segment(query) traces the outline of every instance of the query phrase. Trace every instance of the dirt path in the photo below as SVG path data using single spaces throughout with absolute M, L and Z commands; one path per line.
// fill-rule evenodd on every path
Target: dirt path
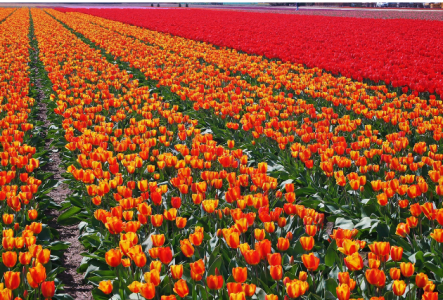
M 65 284 L 64 291 L 75 299 L 82 299 L 86 300 L 93 299 L 91 294 L 92 286 L 86 285 L 83 281 L 83 276 L 76 271 L 80 265 L 82 260 L 81 252 L 84 252 L 84 248 L 78 240 L 79 232 L 77 225 L 67 226 L 60 226 L 56 221 L 61 212 L 57 210 L 50 210 L 46 212 L 52 219 L 48 226 L 56 229 L 60 235 L 60 241 L 69 242 L 70 246 L 64 253 L 62 260 L 62 266 L 67 269 L 57 277 Z M 54 174 L 52 178 L 58 181 L 62 181 L 65 179 L 60 175 L 66 171 L 61 168 L 61 159 L 58 152 L 54 152 L 51 146 L 52 139 L 48 139 L 44 136 L 45 142 L 45 147 L 49 152 L 49 162 L 42 169 L 47 172 L 50 172 Z M 38 119 L 44 122 L 45 133 L 52 124 L 47 117 L 48 109 L 46 104 L 41 100 L 45 98 L 41 76 L 38 76 L 39 72 L 38 68 L 34 68 L 37 75 L 35 83 L 38 91 L 37 101 L 39 106 Z M 48 195 L 58 204 L 62 203 L 71 192 L 66 183 L 59 183 Z M 38 52 L 31 54 L 31 59 L 35 61 L 38 60 Z

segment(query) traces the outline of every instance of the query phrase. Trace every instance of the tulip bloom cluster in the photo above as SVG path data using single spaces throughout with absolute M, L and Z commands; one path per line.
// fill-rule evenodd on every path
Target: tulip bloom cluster
M 5 300 L 18 299 L 39 295 L 49 299 L 54 295 L 55 291 L 54 281 L 47 281 L 46 267 L 50 259 L 51 251 L 39 245 L 40 240 L 37 236 L 42 232 L 43 224 L 37 221 L 39 215 L 37 195 L 42 181 L 34 177 L 39 170 L 39 160 L 33 157 L 37 149 L 29 144 L 34 127 L 30 116 L 34 109 L 35 100 L 29 96 L 30 90 L 30 55 L 29 50 L 30 44 L 29 35 L 30 25 L 29 10 L 23 9 L 0 9 L 0 19 L 4 22 L 0 23 L 0 54 L 1 58 L 0 67 L 0 101 L 1 107 L 0 122 L 2 129 L 0 155 L 1 159 L 0 184 L 0 206 L 2 214 L 2 248 L 0 252 L 2 261 L 2 283 L 0 283 L 0 298 Z
M 404 248 L 397 246 L 391 246 L 389 242 L 375 242 L 368 245 L 370 251 L 367 256 L 367 266 L 365 266 L 363 258 L 359 251 L 364 250 L 366 243 L 353 238 L 358 234 L 358 230 L 353 230 L 339 229 L 334 231 L 331 237 L 336 243 L 339 251 L 345 255 L 344 261 L 347 271 L 338 273 L 339 285 L 336 290 L 337 296 L 339 300 L 349 300 L 352 294 L 369 297 L 376 295 L 384 294 L 383 290 L 390 289 L 397 296 L 403 296 L 406 291 L 406 296 L 415 298 L 415 293 L 422 295 L 422 299 L 438 299 L 438 293 L 434 292 L 435 284 L 429 279 L 428 275 L 422 272 L 416 272 L 414 264 L 405 260 L 403 256 Z M 361 286 L 363 280 L 368 283 L 369 287 L 364 291 Z M 415 276 L 415 285 L 409 284 Z M 405 289 L 409 286 L 408 290 Z

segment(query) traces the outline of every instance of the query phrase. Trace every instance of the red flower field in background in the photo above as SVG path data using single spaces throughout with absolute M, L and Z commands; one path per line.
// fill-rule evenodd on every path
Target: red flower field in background
M 261 13 L 213 10 L 155 9 L 75 9 L 77 11 L 86 13 L 196 40 L 208 42 L 220 46 L 233 48 L 246 52 L 303 64 L 309 67 L 318 67 L 333 73 L 359 80 L 369 79 L 375 82 L 383 81 L 395 87 L 405 87 L 420 92 L 426 91 L 443 95 L 443 38 L 443 23 L 435 21 L 397 19 L 372 19 Z

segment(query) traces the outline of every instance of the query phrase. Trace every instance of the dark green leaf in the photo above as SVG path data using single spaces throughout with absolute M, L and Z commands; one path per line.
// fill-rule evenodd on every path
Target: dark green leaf
M 80 222 L 76 219 L 73 220 L 73 216 L 74 216 L 79 213 L 82 209 L 83 208 L 77 207 L 72 207 L 60 215 L 57 221 L 60 225 L 70 225 Z
M 334 239 L 329 246 L 326 252 L 325 258 L 325 262 L 326 266 L 331 267 L 333 266 L 336 260 L 337 255 L 336 251 L 337 251 L 336 241 Z
M 338 286 L 338 285 L 337 281 L 331 278 L 330 278 L 325 281 L 325 289 L 333 294 L 336 294 L 336 289 Z

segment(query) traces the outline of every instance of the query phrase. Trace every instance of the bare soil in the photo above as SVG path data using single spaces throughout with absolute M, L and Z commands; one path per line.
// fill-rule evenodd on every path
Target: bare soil
M 48 225 L 57 230 L 60 235 L 60 241 L 69 242 L 70 246 L 64 253 L 62 259 L 62 266 L 67 269 L 57 277 L 64 283 L 64 292 L 76 299 L 88 300 L 93 299 L 91 294 L 92 286 L 84 283 L 83 276 L 76 271 L 80 265 L 82 260 L 80 253 L 85 252 L 84 248 L 78 240 L 79 232 L 77 225 L 67 226 L 60 226 L 56 221 L 58 217 L 62 212 L 57 210 L 52 209 L 45 212 L 52 220 Z M 49 162 L 42 167 L 43 170 L 54 174 L 52 178 L 58 181 L 63 181 L 64 179 L 61 175 L 65 171 L 60 167 L 61 159 L 58 152 L 54 152 L 51 146 L 52 139 L 47 139 L 44 135 L 45 143 L 45 147 L 49 152 Z M 39 76 L 37 76 L 36 83 L 38 94 L 37 100 L 39 108 L 38 115 L 38 119 L 44 122 L 45 133 L 51 124 L 47 117 L 48 109 L 46 104 L 42 100 L 45 96 Z M 64 201 L 71 192 L 67 184 L 62 182 L 55 187 L 48 195 L 58 204 Z M 37 67 L 35 70 L 38 75 L 39 71 Z M 31 59 L 38 59 L 38 57 L 34 57 Z

